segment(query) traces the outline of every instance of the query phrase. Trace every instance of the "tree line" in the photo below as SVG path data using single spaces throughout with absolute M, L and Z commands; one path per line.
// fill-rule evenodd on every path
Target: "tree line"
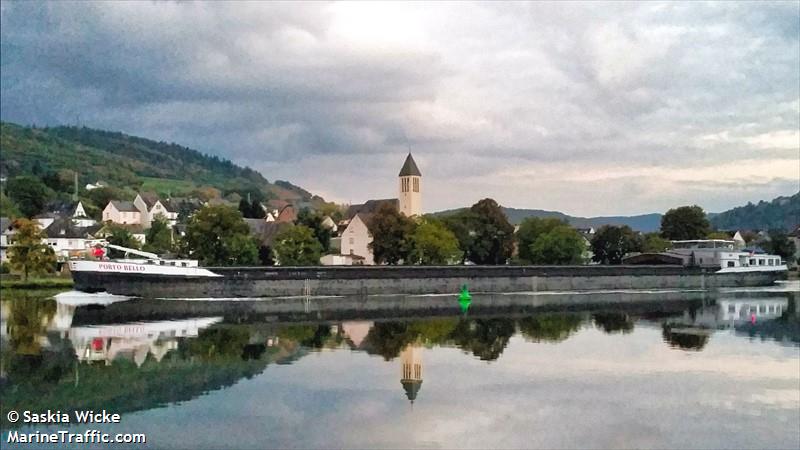
M 499 265 L 505 264 L 572 265 L 593 262 L 603 264 L 621 264 L 626 255 L 636 252 L 660 252 L 670 249 L 672 240 L 715 238 L 730 239 L 729 235 L 712 230 L 705 213 L 699 206 L 685 206 L 669 210 L 663 217 L 660 232 L 643 234 L 624 226 L 607 225 L 599 228 L 589 241 L 564 221 L 552 218 L 526 218 L 515 230 L 496 201 L 486 198 L 467 209 L 444 217 L 407 217 L 391 205 L 383 205 L 367 221 L 372 240 L 369 246 L 377 264 L 434 265 L 462 264 Z M 277 263 L 287 266 L 319 265 L 321 255 L 330 252 L 333 233 L 324 223 L 325 211 L 301 210 L 294 224 L 286 224 L 275 236 L 269 248 L 253 235 L 240 210 L 224 205 L 201 207 L 189 217 L 183 236 L 177 236 L 164 219 L 158 217 L 147 232 L 144 246 L 123 226 L 108 223 L 108 243 L 152 252 L 196 259 L 206 266 L 269 265 Z M 53 268 L 56 258 L 49 247 L 42 243 L 45 236 L 34 221 L 18 220 L 14 244 L 9 251 L 12 267 L 26 276 Z M 795 254 L 794 244 L 783 232 L 772 232 L 768 238 L 756 243 L 787 260 Z M 252 205 L 243 202 L 242 209 Z

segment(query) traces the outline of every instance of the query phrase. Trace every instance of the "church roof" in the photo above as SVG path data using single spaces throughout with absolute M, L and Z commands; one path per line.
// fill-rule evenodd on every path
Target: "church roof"
M 351 205 L 346 212 L 346 217 L 351 220 L 358 214 L 375 214 L 382 205 L 387 204 L 395 208 L 399 208 L 399 201 L 396 199 L 383 199 L 369 200 L 363 204 Z
M 398 176 L 400 177 L 407 176 L 422 176 L 420 171 L 415 162 L 410 152 L 409 153 L 401 170 Z
M 417 396 L 422 384 L 422 380 L 404 380 L 406 379 L 400 381 L 406 393 L 406 397 L 413 403 Z

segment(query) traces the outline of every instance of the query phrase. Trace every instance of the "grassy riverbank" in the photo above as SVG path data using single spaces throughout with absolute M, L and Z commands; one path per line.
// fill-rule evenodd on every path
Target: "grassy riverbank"
M 0 288 L 5 289 L 68 289 L 73 287 L 73 281 L 71 278 L 55 277 L 36 278 L 32 277 L 27 280 L 18 279 L 0 278 Z

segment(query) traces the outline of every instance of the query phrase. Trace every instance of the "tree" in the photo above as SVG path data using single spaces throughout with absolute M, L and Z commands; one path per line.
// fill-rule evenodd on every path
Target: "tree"
M 243 219 L 239 211 L 224 205 L 202 207 L 194 214 L 187 225 L 186 234 L 182 241 L 185 252 L 196 258 L 206 265 L 245 265 L 258 263 L 258 245 L 255 238 L 250 235 L 250 229 Z
M 143 246 L 143 250 L 159 254 L 168 253 L 173 252 L 172 231 L 168 223 L 163 217 L 159 215 L 151 222 L 151 227 L 146 234 L 145 245 Z
M 19 209 L 15 203 L 3 193 L 0 193 L 0 216 L 6 217 L 15 218 L 21 215 Z
M 135 249 L 141 249 L 141 242 L 133 236 L 129 229 L 121 225 L 113 223 L 109 223 L 107 226 L 108 232 L 106 239 L 109 244 Z M 124 251 L 110 249 L 110 254 L 109 256 L 117 258 L 124 257 Z
M 460 261 L 463 254 L 458 245 L 458 241 L 453 233 L 445 226 L 441 222 L 434 220 L 426 220 L 416 226 L 416 228 L 411 236 L 411 251 L 409 257 L 410 262 L 425 265 L 440 265 L 451 264 L 456 261 Z
M 467 258 L 477 264 L 505 264 L 513 252 L 514 234 L 514 228 L 510 223 L 497 202 L 492 199 L 486 198 L 473 205 L 470 210 L 474 215 L 474 221 L 469 232 L 473 239 L 469 248 L 465 249 L 468 254 Z
M 303 208 L 298 212 L 296 223 L 307 227 L 312 231 L 314 236 L 319 242 L 322 248 L 322 252 L 325 253 L 329 251 L 331 238 L 333 233 L 331 229 L 323 225 L 324 217 L 319 213 L 312 212 L 309 208 Z
M 631 228 L 627 226 L 617 226 L 605 225 L 599 229 L 592 239 L 591 244 L 593 254 L 593 260 L 605 264 L 621 264 L 623 257 L 628 253 L 641 250 L 642 246 L 642 242 Z
M 710 225 L 705 213 L 701 207 L 695 205 L 693 206 L 684 206 L 677 208 L 671 209 L 661 218 L 661 236 L 670 240 L 681 240 L 702 239 L 706 237 L 710 230 Z
M 298 266 L 319 265 L 322 247 L 313 234 L 311 229 L 303 225 L 296 225 L 287 228 L 276 235 L 273 244 L 277 262 L 281 265 L 288 266 Z
M 46 204 L 54 197 L 53 193 L 39 178 L 32 176 L 21 176 L 10 179 L 7 184 L 7 191 L 8 195 L 15 203 L 23 215 L 27 217 L 31 217 L 44 211 Z
M 713 231 L 708 233 L 709 234 L 705 237 L 708 239 L 716 239 L 727 240 L 731 240 L 732 238 L 728 233 L 721 231 Z
M 765 250 L 771 254 L 779 255 L 785 261 L 789 262 L 794 256 L 797 250 L 794 242 L 788 238 L 788 236 L 784 231 L 778 230 L 773 230 L 769 232 L 769 240 L 764 244 Z
M 256 218 L 261 219 L 265 217 L 266 213 L 261 206 L 259 202 L 255 199 L 250 202 L 243 198 L 239 201 L 239 205 L 238 209 L 245 218 Z
M 53 249 L 45 243 L 46 236 L 39 226 L 37 222 L 25 219 L 18 219 L 15 223 L 16 232 L 14 236 L 14 243 L 10 247 L 8 252 L 11 265 L 14 270 L 22 273 L 26 281 L 31 273 L 36 274 L 55 271 L 56 257 Z
M 462 251 L 461 264 L 465 263 L 475 240 L 475 234 L 472 230 L 475 228 L 478 221 L 477 215 L 470 210 L 462 210 L 453 214 L 446 216 L 441 219 L 442 223 L 453 233 L 457 240 L 459 247 Z
M 400 213 L 394 205 L 382 204 L 367 225 L 373 239 L 369 246 L 373 253 L 374 260 L 378 264 L 397 264 L 402 261 L 408 261 L 411 250 L 411 237 L 416 225 L 413 220 Z
M 260 264 L 264 266 L 273 266 L 275 263 L 274 258 L 273 251 L 271 247 L 266 245 L 261 245 L 258 250 L 258 256 Z
M 645 253 L 656 253 L 663 252 L 673 247 L 670 241 L 663 238 L 658 233 L 654 232 L 652 233 L 648 233 L 644 235 L 644 238 L 641 251 Z
M 536 239 L 529 247 L 530 257 L 531 264 L 543 264 L 560 265 L 579 264 L 583 263 L 583 255 L 585 248 L 585 242 L 583 238 L 577 231 L 566 225 L 554 227 L 551 231 L 539 235 Z
M 538 237 L 558 227 L 567 226 L 567 222 L 556 218 L 547 218 L 529 217 L 522 221 L 516 234 L 519 247 L 518 256 L 521 261 L 525 263 L 534 263 L 532 259 L 530 247 Z

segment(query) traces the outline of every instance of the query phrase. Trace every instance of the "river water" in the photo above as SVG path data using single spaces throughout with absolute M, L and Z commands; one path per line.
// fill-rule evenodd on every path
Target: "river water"
M 99 295 L 5 290 L 2 296 L 0 391 L 2 448 L 95 448 L 103 444 L 42 444 L 43 433 L 143 433 L 147 442 L 130 447 L 161 448 L 800 448 L 800 323 L 797 309 L 799 284 L 794 282 L 767 288 L 733 289 L 716 292 L 591 293 L 578 296 L 474 294 L 470 300 L 453 296 L 380 299 L 294 299 L 209 302 L 129 299 Z M 119 423 L 74 424 L 75 411 L 120 413 Z M 67 413 L 71 423 L 25 423 L 24 412 L 43 413 Z M 40 441 L 34 445 L 8 444 L 23 435 Z M 22 415 L 12 423 L 8 416 L 12 410 Z

